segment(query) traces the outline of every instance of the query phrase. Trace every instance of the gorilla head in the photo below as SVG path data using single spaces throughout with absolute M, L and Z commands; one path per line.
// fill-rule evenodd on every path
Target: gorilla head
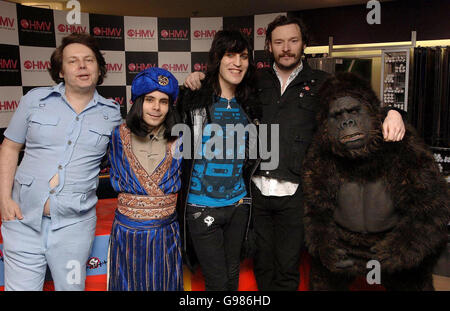
M 330 78 L 325 82 L 320 91 L 321 97 L 321 104 L 323 108 L 319 117 L 320 132 L 322 136 L 322 148 L 328 149 L 338 156 L 349 158 L 364 158 L 377 151 L 380 147 L 383 140 L 381 124 L 380 103 L 369 84 L 355 75 L 350 73 L 339 73 L 334 77 Z
M 343 145 L 348 149 L 357 149 L 361 148 L 369 143 L 369 133 L 372 128 L 370 113 L 366 105 L 362 105 L 358 100 L 350 96 L 345 96 L 343 97 L 339 97 L 331 101 L 329 105 L 328 118 L 328 135 L 331 136 L 334 142 L 338 142 Z

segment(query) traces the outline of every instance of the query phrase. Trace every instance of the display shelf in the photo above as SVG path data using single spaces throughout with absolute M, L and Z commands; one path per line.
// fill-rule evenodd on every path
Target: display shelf
M 433 153 L 435 159 L 438 164 L 440 170 L 444 176 L 446 176 L 448 181 L 450 181 L 450 148 L 436 147 L 430 147 L 430 148 Z
M 408 89 L 409 66 L 410 58 L 410 49 L 406 48 L 407 49 L 383 49 L 381 54 L 382 60 L 382 74 L 381 89 L 380 93 L 382 98 L 382 106 L 392 106 L 407 111 Z

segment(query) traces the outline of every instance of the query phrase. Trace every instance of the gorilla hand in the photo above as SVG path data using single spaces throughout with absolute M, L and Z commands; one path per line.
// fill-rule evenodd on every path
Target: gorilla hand
M 342 259 L 334 264 L 337 269 L 343 269 L 352 267 L 354 265 L 354 261 L 350 258 L 347 255 L 344 249 L 337 249 L 336 252 Z
M 345 259 L 336 263 L 335 266 L 338 269 L 345 269 L 353 267 L 354 263 L 354 261 L 350 259 Z
M 336 272 L 343 272 L 347 270 L 352 268 L 355 262 L 353 259 L 348 256 L 346 251 L 341 248 L 337 248 L 327 247 L 327 249 L 322 252 L 321 256 L 321 260 L 326 267 L 331 271 Z

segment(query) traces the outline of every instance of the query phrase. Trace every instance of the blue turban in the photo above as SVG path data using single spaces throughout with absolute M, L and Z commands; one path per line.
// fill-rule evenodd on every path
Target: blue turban
M 133 103 L 136 98 L 154 91 L 158 91 L 162 92 L 166 94 L 175 102 L 177 98 L 179 92 L 177 79 L 168 71 L 164 69 L 155 67 L 151 67 L 139 72 L 133 80 L 131 88 L 132 98 Z

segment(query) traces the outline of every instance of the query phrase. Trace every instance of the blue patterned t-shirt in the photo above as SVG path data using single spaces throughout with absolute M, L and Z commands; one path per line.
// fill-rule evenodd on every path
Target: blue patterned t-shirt
M 203 133 L 201 146 L 197 151 L 197 156 L 202 158 L 194 160 L 194 165 L 188 199 L 188 203 L 212 207 L 218 207 L 230 205 L 238 201 L 246 195 L 247 193 L 243 176 L 243 168 L 245 157 L 245 148 L 248 135 L 246 131 L 233 131 L 236 125 L 242 128 L 248 125 L 248 120 L 246 114 L 234 98 L 229 100 L 217 96 L 217 99 L 210 109 L 211 122 L 205 126 Z

